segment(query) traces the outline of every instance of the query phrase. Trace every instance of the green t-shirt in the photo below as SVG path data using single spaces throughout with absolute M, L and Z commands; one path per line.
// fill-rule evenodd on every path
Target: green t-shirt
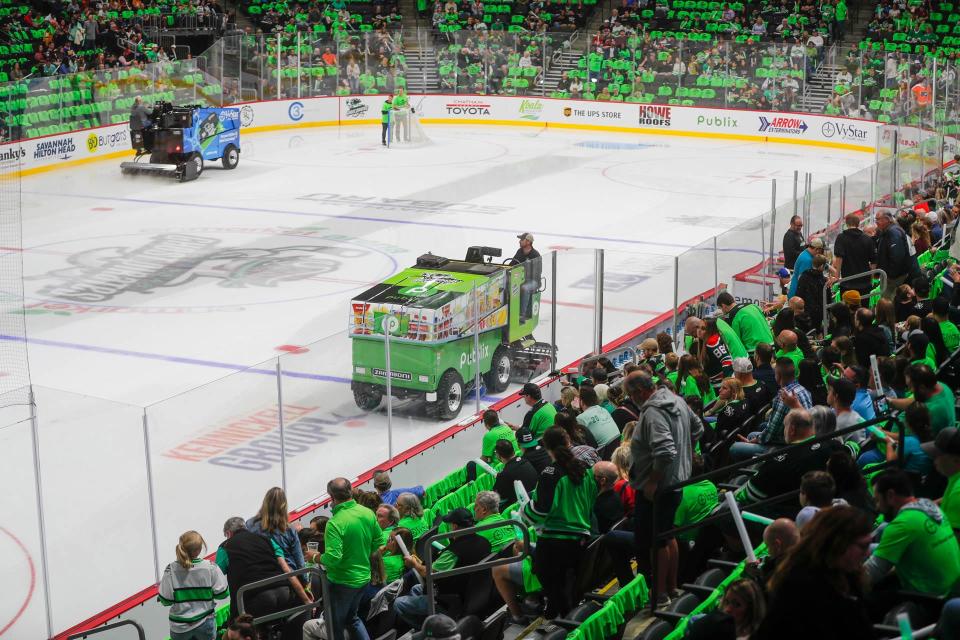
M 879 545 L 873 553 L 878 557 L 894 564 L 901 584 L 904 589 L 935 595 L 947 595 L 960 578 L 960 548 L 947 518 L 941 518 L 940 522 L 921 509 L 908 504 L 884 530 Z
M 745 304 L 737 310 L 731 325 L 734 330 L 740 338 L 747 351 L 754 352 L 758 343 L 773 344 L 774 338 L 771 328 L 759 307 L 754 304 Z
M 681 501 L 674 518 L 674 527 L 684 526 L 698 522 L 708 516 L 718 504 L 718 489 L 709 479 L 683 487 Z M 695 540 L 698 531 L 694 529 L 679 535 L 678 539 L 686 541 Z
M 517 530 L 512 527 L 502 527 L 478 532 L 476 533 L 489 541 L 492 553 L 498 553 L 511 544 L 518 538 Z M 488 525 L 505 520 L 503 514 L 493 514 L 476 523 L 476 526 Z
M 799 363 L 804 359 L 803 352 L 798 348 L 794 348 L 792 351 L 788 352 L 778 349 L 776 352 L 775 357 L 778 359 L 782 357 L 786 357 L 790 359 L 794 362 L 795 370 L 795 375 L 799 375 Z
M 682 383 L 679 394 L 683 397 L 692 395 L 701 398 L 705 407 L 716 399 L 716 394 L 712 387 L 705 393 L 701 391 L 695 380 L 692 376 L 688 376 Z
M 504 439 L 511 442 L 517 455 L 521 453 L 520 449 L 516 440 L 516 436 L 512 428 L 504 424 L 500 424 L 487 431 L 483 436 L 482 441 L 482 456 L 486 458 L 493 458 L 495 451 L 495 445 L 499 440 Z
M 416 518 L 409 516 L 404 516 L 399 521 L 397 527 L 400 528 L 407 528 L 411 533 L 412 537 L 416 540 L 422 536 L 430 527 L 430 526 L 425 517 Z
M 402 577 L 405 569 L 403 558 L 402 554 L 383 553 L 383 559 L 386 576 L 386 582 L 390 583 Z
M 407 107 L 409 104 L 409 100 L 408 96 L 404 95 L 396 95 L 393 100 L 393 109 L 399 109 Z
M 848 11 L 845 2 L 842 0 L 838 2 L 835 9 L 836 13 L 836 21 L 846 21 Z
M 738 333 L 722 318 L 717 318 L 717 328 L 726 345 L 731 358 L 748 357 L 748 352 Z
M 381 110 L 381 122 L 386 125 L 389 121 L 389 114 L 392 107 L 392 102 L 388 98 L 384 103 Z
M 944 343 L 948 351 L 952 353 L 954 351 L 960 346 L 960 330 L 953 322 L 947 321 L 939 323 L 943 337 Z
M 557 411 L 554 405 L 549 402 L 545 402 L 533 415 L 529 425 L 529 429 L 538 441 L 543 433 L 554 424 Z
M 333 514 L 324 531 L 325 551 L 319 560 L 326 568 L 331 582 L 354 588 L 366 585 L 371 579 L 370 555 L 381 546 L 382 533 L 373 511 L 359 505 L 353 499 L 333 507 Z
M 951 476 L 948 481 L 940 506 L 944 514 L 949 521 L 952 528 L 960 530 L 960 472 Z
M 931 422 L 931 428 L 934 435 L 938 434 L 944 428 L 954 426 L 956 421 L 956 414 L 954 394 L 945 383 L 940 383 L 941 392 L 934 394 L 925 404 L 930 414 Z

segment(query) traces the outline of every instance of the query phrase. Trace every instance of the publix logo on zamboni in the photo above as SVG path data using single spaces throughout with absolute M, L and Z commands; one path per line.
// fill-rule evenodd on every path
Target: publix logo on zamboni
M 490 116 L 490 104 L 482 100 L 474 99 L 462 99 L 444 104 L 448 115 L 465 116 Z

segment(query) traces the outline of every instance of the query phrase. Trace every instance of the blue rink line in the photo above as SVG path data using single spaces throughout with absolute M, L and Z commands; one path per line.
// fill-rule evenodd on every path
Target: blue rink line
M 292 210 L 181 202 L 80 194 L 56 194 L 28 191 L 21 191 L 25 195 L 35 195 L 49 197 L 57 196 L 102 201 L 111 201 L 138 204 L 183 207 L 253 213 L 270 213 L 320 218 L 337 219 L 436 228 L 490 232 L 512 233 L 516 230 L 497 229 L 485 226 L 436 222 L 430 222 L 348 214 L 337 214 L 321 213 Z M 530 230 L 536 236 L 581 240 L 588 240 L 635 245 L 644 245 L 688 249 L 694 249 L 697 245 L 627 239 L 620 237 L 609 237 L 559 233 L 541 230 Z M 731 252 L 763 255 L 759 250 L 743 248 L 721 248 L 718 252 Z
M 276 369 L 259 369 L 236 364 L 200 359 L 90 345 L 68 342 L 34 338 L 29 339 L 19 336 L 0 334 L 0 341 L 16 342 L 44 346 L 144 359 L 230 370 L 240 372 L 272 376 L 276 376 Z M 281 374 L 286 377 L 344 384 L 351 384 L 351 379 L 341 377 L 281 370 Z M 484 395 L 481 399 L 491 402 L 499 401 L 503 398 Z

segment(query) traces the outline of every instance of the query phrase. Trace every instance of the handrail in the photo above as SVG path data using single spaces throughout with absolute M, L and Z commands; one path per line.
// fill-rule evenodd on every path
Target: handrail
M 848 282 L 852 280 L 862 280 L 868 276 L 879 275 L 881 282 L 880 292 L 885 290 L 888 278 L 884 270 L 878 268 L 848 276 L 839 279 L 832 284 L 825 284 L 823 289 L 822 322 L 823 333 L 826 334 L 829 324 L 829 315 L 827 310 L 829 295 L 832 288 L 844 282 Z
M 424 581 L 424 591 L 427 598 L 428 608 L 428 615 L 436 614 L 436 606 L 434 596 L 434 583 L 436 579 L 468 574 L 486 570 L 494 567 L 521 562 L 530 555 L 530 543 L 528 527 L 512 518 L 503 520 L 489 524 L 459 529 L 445 533 L 440 533 L 430 536 L 425 544 L 428 549 L 440 540 L 452 539 L 477 532 L 508 527 L 520 529 L 523 541 L 523 551 L 518 555 L 497 559 L 498 553 L 491 553 L 476 564 L 454 568 L 444 571 L 433 573 L 433 553 L 427 553 L 425 558 L 426 574 Z
M 333 620 L 330 611 L 329 584 L 326 577 L 326 572 L 321 570 L 320 566 L 316 565 L 243 585 L 237 590 L 237 607 L 240 614 L 245 613 L 244 596 L 247 592 L 273 584 L 288 583 L 290 578 L 295 578 L 301 575 L 316 575 L 320 578 L 322 586 L 322 604 L 324 608 L 324 615 L 327 628 L 328 638 L 333 638 L 331 625 Z M 311 602 L 255 618 L 252 624 L 257 625 L 283 618 L 301 612 L 316 609 L 317 602 Z
M 122 620 L 122 621 L 110 624 L 90 630 L 79 632 L 73 635 L 67 636 L 66 640 L 73 640 L 83 638 L 115 629 L 124 626 L 133 626 L 137 632 L 139 640 L 146 640 L 145 632 L 141 625 L 135 621 L 131 620 Z

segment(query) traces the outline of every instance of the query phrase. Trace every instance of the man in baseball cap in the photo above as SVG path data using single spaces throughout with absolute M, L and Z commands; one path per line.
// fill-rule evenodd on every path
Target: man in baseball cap
M 525 383 L 519 393 L 530 409 L 525 415 L 520 429 L 529 429 L 537 443 L 545 430 L 553 425 L 557 410 L 553 404 L 544 400 L 539 386 L 533 383 Z
M 922 450 L 933 459 L 936 470 L 949 480 L 941 502 L 941 509 L 953 527 L 955 535 L 960 536 L 960 430 L 954 427 L 948 427 L 941 430 L 937 435 L 934 441 L 921 444 Z
M 456 568 L 476 565 L 491 553 L 491 546 L 489 540 L 474 533 L 464 534 L 450 540 L 448 546 L 437 556 L 432 565 L 432 571 L 441 572 Z M 398 617 L 415 629 L 419 629 L 422 622 L 425 629 L 428 616 L 428 603 L 422 584 L 416 584 L 407 595 L 397 597 L 394 603 L 394 609 Z M 466 601 L 469 575 L 462 575 L 440 578 L 435 581 L 435 587 L 440 594 L 455 595 Z M 461 507 L 453 510 L 443 518 L 443 522 L 448 523 L 453 531 L 464 529 L 474 526 L 474 516 L 466 509 Z M 426 577 L 426 564 L 415 555 L 404 557 L 404 566 L 415 571 L 422 577 Z M 437 633 L 443 625 L 437 620 L 431 633 Z M 448 638 L 446 635 L 426 635 L 420 637 Z
M 461 636 L 457 623 L 450 617 L 444 614 L 435 614 L 426 618 L 420 631 L 411 634 L 412 640 L 460 640 Z
M 519 247 L 513 258 L 513 264 L 522 264 L 524 268 L 524 282 L 521 286 L 521 295 L 520 318 L 521 323 L 525 322 L 533 316 L 532 308 L 533 294 L 539 289 L 542 271 L 542 262 L 540 253 L 533 247 L 534 237 L 529 231 L 518 235 Z

